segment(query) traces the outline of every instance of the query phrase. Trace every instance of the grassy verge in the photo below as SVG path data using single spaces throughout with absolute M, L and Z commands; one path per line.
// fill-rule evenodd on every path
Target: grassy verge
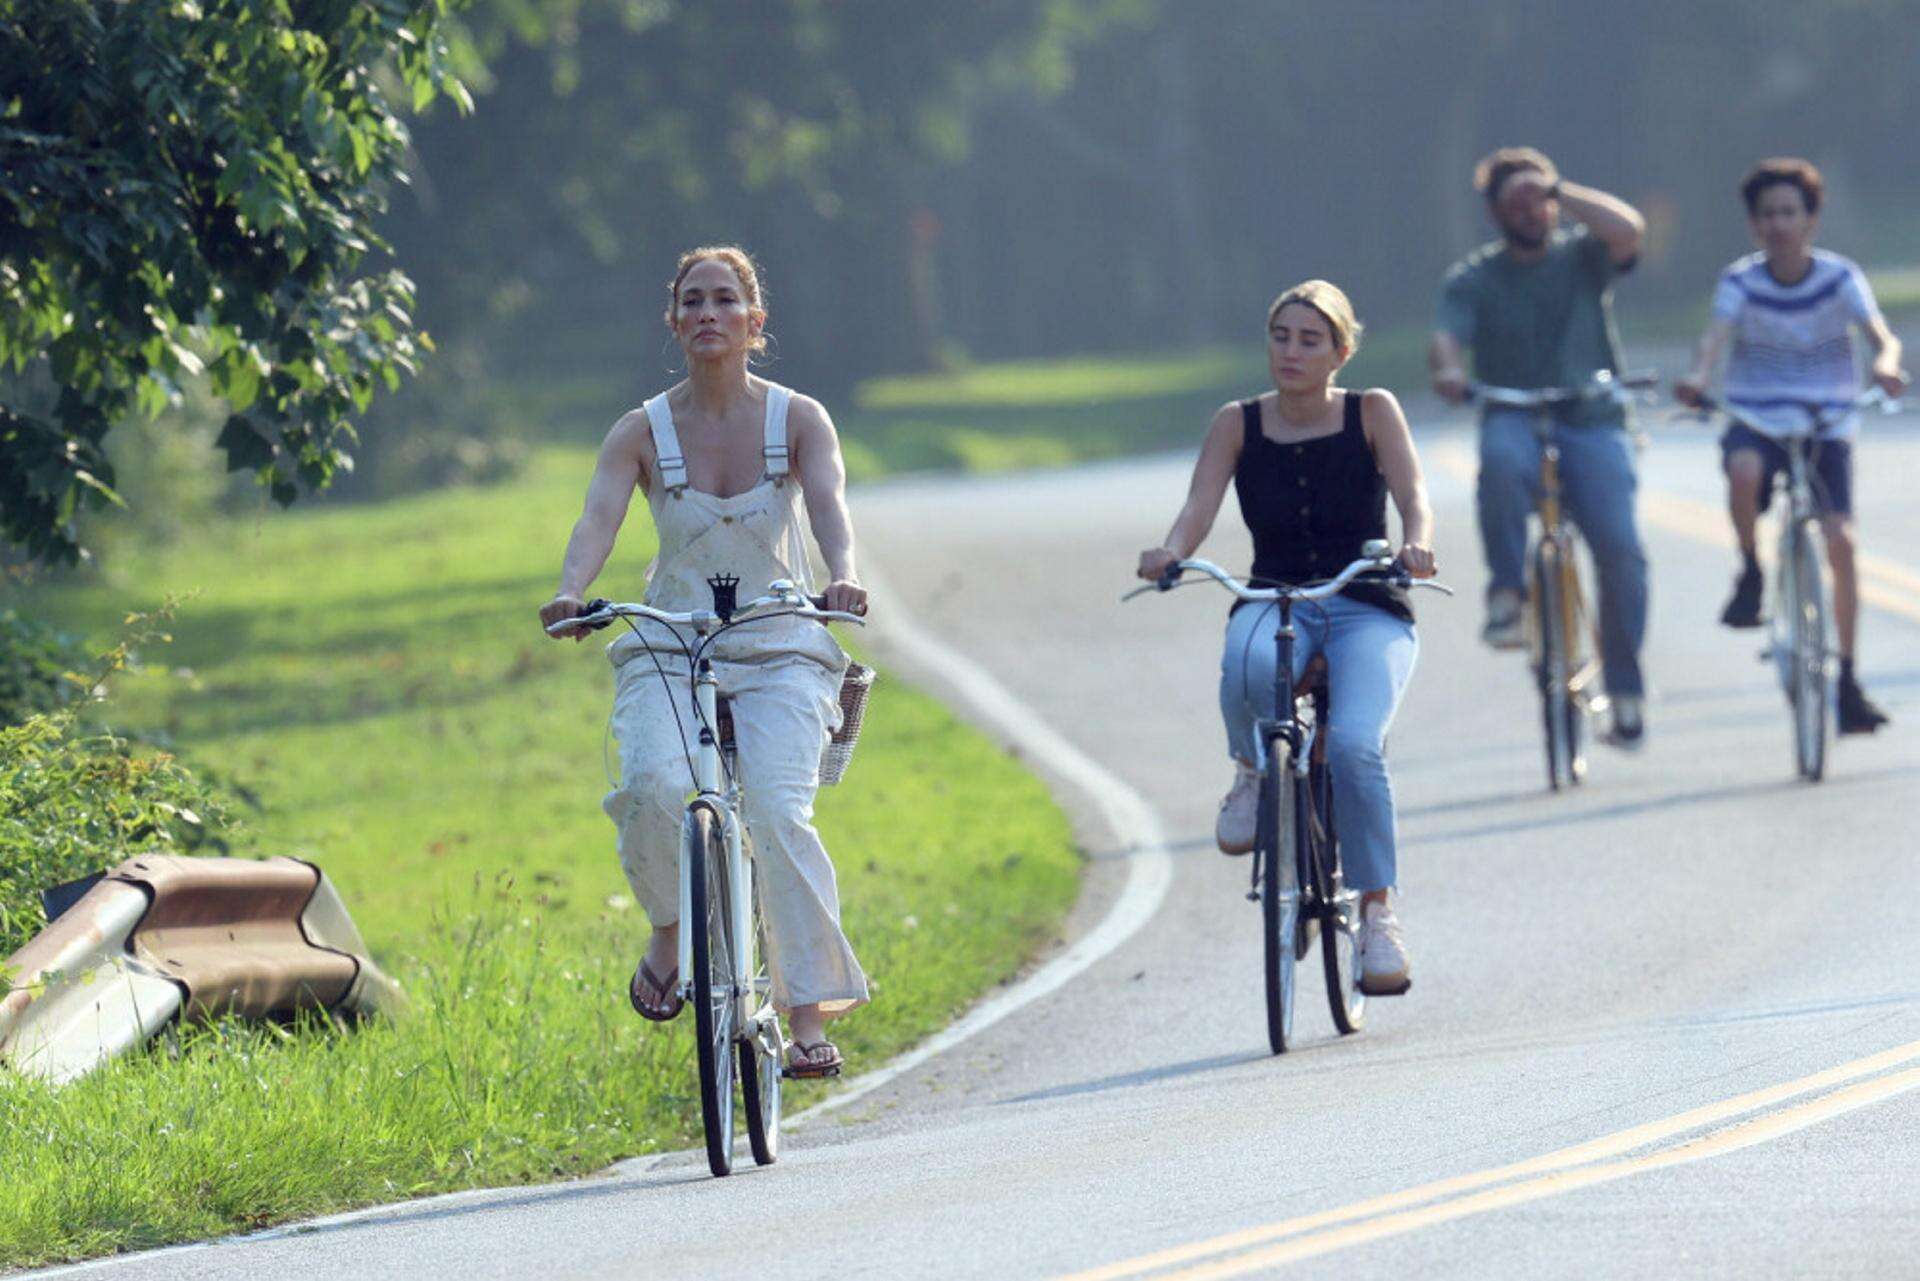
M 946 373 L 873 379 L 859 387 L 852 410 L 838 414 L 851 471 L 858 479 L 911 470 L 997 471 L 1060 465 L 1157 450 L 1197 447 L 1215 410 L 1224 402 L 1250 395 L 1270 385 L 1263 350 L 1257 342 L 1230 347 L 996 363 Z M 1408 327 L 1371 333 L 1341 379 L 1349 386 L 1383 385 L 1403 390 L 1424 385 L 1424 333 Z
M 171 646 L 145 655 L 152 670 L 125 683 L 117 716 L 170 734 L 192 757 L 268 798 L 242 848 L 313 857 L 338 881 L 373 950 L 415 999 L 410 1017 L 353 1028 L 223 1029 L 189 1034 L 60 1091 L 0 1077 L 0 1267 L 148 1246 L 408 1195 L 584 1173 L 620 1157 L 687 1144 L 697 1128 L 689 1019 L 662 1033 L 625 1012 L 623 986 L 646 929 L 611 855 L 611 829 L 597 809 L 609 672 L 596 647 L 548 643 L 532 630 L 591 461 L 581 450 L 545 450 L 513 485 L 223 524 L 161 552 L 122 551 L 103 583 L 40 593 L 31 607 L 104 636 L 125 611 L 190 588 Z M 928 699 L 883 678 L 848 782 L 822 793 L 818 820 L 839 867 L 847 927 L 876 984 L 876 1001 L 835 1031 L 855 1065 L 871 1065 L 938 1027 L 1046 938 L 1076 891 L 1076 861 L 1065 821 L 1030 774 Z M 636 584 L 652 548 L 639 512 L 604 582 Z

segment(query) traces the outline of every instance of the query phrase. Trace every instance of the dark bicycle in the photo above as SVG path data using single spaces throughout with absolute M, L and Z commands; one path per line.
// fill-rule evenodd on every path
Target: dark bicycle
M 1274 1054 L 1284 1053 L 1292 1041 L 1296 966 L 1319 934 L 1329 1003 L 1335 1027 L 1344 1035 L 1359 1031 L 1364 1024 L 1366 994 L 1360 989 L 1357 944 L 1361 919 L 1359 894 L 1344 885 L 1325 738 L 1329 704 L 1325 663 L 1315 662 L 1298 685 L 1276 681 L 1274 715 L 1256 722 L 1257 769 L 1261 778 L 1250 899 L 1262 904 L 1264 975 L 1269 1043 Z M 1390 546 L 1383 540 L 1368 540 L 1359 559 L 1322 584 L 1254 589 L 1207 560 L 1180 560 L 1157 582 L 1125 594 L 1123 601 L 1149 591 L 1171 591 L 1186 569 L 1204 573 L 1245 602 L 1278 602 L 1277 673 L 1293 672 L 1295 602 L 1330 598 L 1363 574 L 1396 584 L 1452 592 L 1437 583 L 1414 580 L 1395 565 Z

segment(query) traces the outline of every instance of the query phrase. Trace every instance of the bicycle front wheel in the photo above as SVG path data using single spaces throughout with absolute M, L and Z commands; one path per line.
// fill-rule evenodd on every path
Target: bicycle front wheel
M 1575 718 L 1580 714 L 1572 695 L 1561 547 L 1551 539 L 1542 539 L 1536 550 L 1533 599 L 1536 627 L 1536 677 L 1541 700 L 1544 750 L 1550 790 L 1557 791 L 1574 781 Z
M 1292 754 L 1285 741 L 1277 739 L 1269 745 L 1267 770 L 1261 781 L 1256 846 L 1260 877 L 1264 952 L 1264 980 L 1269 1043 L 1273 1054 L 1285 1053 L 1292 1038 L 1300 901 L 1297 857 L 1298 807 L 1297 782 L 1290 768 Z
M 1783 597 L 1783 604 L 1791 604 L 1788 625 L 1792 650 L 1792 682 L 1789 695 L 1793 713 L 1796 766 L 1800 775 L 1811 782 L 1823 778 L 1830 700 L 1826 648 L 1826 609 L 1817 544 L 1807 523 L 1797 523 L 1790 539 L 1791 573 L 1796 580 L 1791 598 Z
M 731 923 L 732 904 L 724 833 L 711 810 L 700 804 L 690 810 L 683 829 L 683 851 L 691 876 L 692 919 L 683 924 L 691 930 L 694 1005 L 701 1105 L 706 1149 L 711 1171 L 717 1178 L 730 1174 L 733 1143 L 733 1095 L 736 986 Z

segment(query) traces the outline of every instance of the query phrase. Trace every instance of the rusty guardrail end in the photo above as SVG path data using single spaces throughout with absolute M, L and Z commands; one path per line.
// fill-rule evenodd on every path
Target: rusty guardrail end
M 263 1016 L 312 1009 L 396 1013 L 406 1007 L 401 988 L 374 963 L 336 890 L 315 864 L 287 857 L 254 860 L 146 854 L 123 861 L 2 966 L 7 988 L 0 1000 L 0 1064 L 56 1082 L 72 1079 L 143 1042 L 178 1017 Z

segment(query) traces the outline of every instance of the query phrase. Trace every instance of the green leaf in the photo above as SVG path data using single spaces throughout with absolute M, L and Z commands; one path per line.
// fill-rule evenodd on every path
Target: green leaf
M 248 470 L 259 471 L 273 464 L 276 448 L 243 414 L 236 413 L 230 416 L 214 444 L 226 451 L 229 472 Z

